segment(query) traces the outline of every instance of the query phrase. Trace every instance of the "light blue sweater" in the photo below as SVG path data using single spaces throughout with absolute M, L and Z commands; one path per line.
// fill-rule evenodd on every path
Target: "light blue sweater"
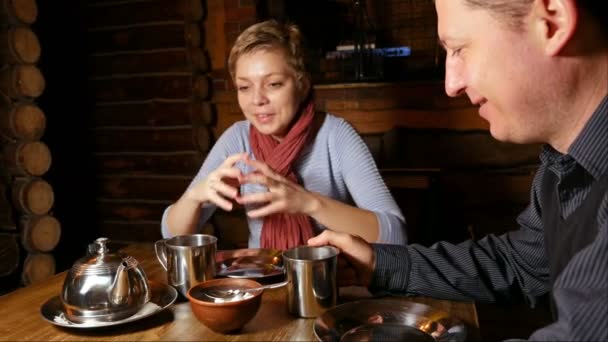
M 361 138 L 351 125 L 343 119 L 328 113 L 313 142 L 304 148 L 294 168 L 304 187 L 311 192 L 316 192 L 330 198 L 374 212 L 379 222 L 379 243 L 406 244 L 405 219 L 381 177 L 369 150 Z M 254 159 L 249 142 L 249 133 L 250 123 L 244 120 L 235 123 L 225 131 L 214 145 L 189 187 L 204 179 L 224 161 L 226 157 L 236 153 L 248 152 Z M 263 219 L 254 219 L 247 217 L 250 233 L 248 242 L 249 248 L 259 248 Z M 206 205 L 201 208 L 200 228 L 209 219 L 216 209 L 216 205 Z M 242 194 L 267 190 L 263 186 L 256 184 L 243 184 L 240 189 Z M 167 226 L 167 207 L 162 218 L 162 235 L 166 238 L 171 236 Z M 313 220 L 316 234 L 326 228 Z M 249 172 L 246 166 L 238 162 L 237 166 L 245 173 Z M 245 206 L 245 210 L 251 209 Z

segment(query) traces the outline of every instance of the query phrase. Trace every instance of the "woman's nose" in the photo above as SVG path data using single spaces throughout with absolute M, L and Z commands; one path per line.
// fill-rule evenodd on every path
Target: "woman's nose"
M 451 97 L 456 97 L 461 95 L 465 92 L 466 86 L 466 80 L 464 76 L 464 68 L 461 61 L 446 57 L 445 84 L 445 90 L 447 95 Z
M 253 96 L 252 100 L 255 105 L 263 105 L 267 103 L 268 101 L 268 99 L 266 95 L 262 89 L 255 89 L 253 93 Z

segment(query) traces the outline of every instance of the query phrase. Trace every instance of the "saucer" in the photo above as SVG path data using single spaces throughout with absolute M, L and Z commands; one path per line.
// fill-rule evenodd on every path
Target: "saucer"
M 316 319 L 313 327 L 315 335 L 319 341 L 351 341 L 372 340 L 393 341 L 420 341 L 461 342 L 466 339 L 466 328 L 462 322 L 446 313 L 423 304 L 401 300 L 365 299 L 358 301 L 350 302 L 336 306 L 326 311 Z
M 177 298 L 177 291 L 172 287 L 168 285 L 156 282 L 150 281 L 151 300 L 144 305 L 138 312 L 133 315 L 121 320 L 109 322 L 96 322 L 78 323 L 70 321 L 65 314 L 65 311 L 59 296 L 55 296 L 48 300 L 41 306 L 40 311 L 43 318 L 50 323 L 59 326 L 71 328 L 97 328 L 113 326 L 135 321 L 155 314 L 163 310 L 172 304 Z
M 243 278 L 258 280 L 259 279 L 280 276 L 284 276 L 284 270 L 282 258 L 282 251 L 273 249 L 266 249 L 260 248 L 258 249 L 248 249 L 228 250 L 218 251 L 216 254 L 216 275 L 220 277 Z

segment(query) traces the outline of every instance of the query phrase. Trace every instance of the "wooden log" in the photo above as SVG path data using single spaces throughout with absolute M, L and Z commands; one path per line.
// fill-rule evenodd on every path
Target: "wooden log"
M 89 4 L 86 14 L 88 25 L 93 28 L 113 26 L 119 26 L 168 21 L 198 21 L 203 17 L 204 11 L 201 0 L 179 0 L 175 1 L 157 0 L 149 0 L 147 1 L 119 1 L 93 4 Z
M 45 86 L 45 80 L 39 69 L 33 65 L 8 65 L 1 69 L 0 70 L 0 91 L 12 98 L 20 98 L 27 97 L 34 98 L 39 96 L 43 93 Z
M 128 221 L 132 222 L 137 221 L 158 221 L 162 216 L 163 212 L 173 201 L 154 201 L 116 200 L 108 199 L 106 200 L 99 200 L 96 204 L 96 214 L 105 220 L 118 221 Z
M 168 74 L 170 75 L 104 78 L 90 81 L 92 91 L 94 94 L 96 102 L 142 101 L 158 98 L 167 99 L 187 99 L 193 97 L 199 99 L 206 99 L 209 95 L 209 81 L 207 77 L 203 75 L 192 76 L 191 74 Z
M 160 221 L 137 221 L 133 222 L 117 221 L 104 221 L 98 223 L 97 229 L 103 236 L 111 236 L 113 242 L 123 242 L 127 243 L 138 242 L 153 242 L 162 238 L 160 228 Z
M 332 113 L 345 119 L 352 124 L 357 131 L 361 134 L 372 134 L 383 133 L 397 127 L 416 128 L 446 128 L 458 130 L 487 130 L 489 127 L 487 122 L 479 117 L 476 108 L 444 110 L 416 110 L 404 109 L 369 111 L 349 110 L 332 112 Z
M 50 252 L 56 247 L 60 239 L 61 233 L 61 226 L 59 222 L 55 217 L 48 215 L 41 216 L 25 216 L 20 220 L 21 232 L 21 241 L 24 249 L 31 253 L 40 252 Z
M 99 105 L 94 107 L 91 117 L 94 127 L 119 126 L 179 126 L 195 124 L 196 125 L 212 125 L 215 121 L 215 114 L 212 106 L 209 102 L 188 99 L 182 100 L 158 100 L 154 99 L 144 101 Z
M 133 27 L 111 30 L 97 30 L 89 32 L 90 52 L 94 53 L 145 50 L 174 48 L 195 47 L 201 46 L 201 29 L 195 24 L 169 23 L 164 24 Z
M 17 102 L 10 106 L 4 106 L 0 105 L 0 134 L 12 139 L 21 140 L 39 140 L 42 136 L 46 128 L 46 117 L 42 111 L 35 103 L 29 102 Z
M 127 127 L 100 129 L 95 130 L 94 139 L 94 146 L 95 152 L 164 152 L 187 151 L 194 151 L 197 147 L 193 144 L 192 137 L 192 129 L 189 127 L 149 128 L 131 128 Z
M 47 214 L 54 204 L 54 193 L 51 185 L 41 178 L 17 178 L 13 184 L 11 195 L 13 203 L 17 210 L 22 213 L 32 215 L 42 215 Z
M 0 0 L 0 21 L 6 25 L 8 24 L 12 25 L 27 24 L 31 24 L 35 22 L 37 18 L 38 10 L 35 0 Z
M 30 29 L 26 27 L 9 27 L 11 28 L 0 30 L 0 65 L 7 64 L 34 64 L 38 62 L 40 56 L 41 50 L 40 44 L 37 35 Z
M 209 127 L 205 126 L 199 126 L 192 129 L 193 140 L 195 144 L 199 151 L 205 154 L 209 151 L 212 145 L 212 133 Z
M 19 250 L 19 246 L 15 235 L 11 234 L 6 234 L 2 233 L 0 236 L 0 277 L 8 275 L 14 272 L 18 268 L 20 257 Z
M 370 83 L 361 83 L 322 85 L 315 86 L 315 94 L 321 108 L 328 111 L 354 109 L 361 111 L 406 108 L 420 110 L 430 110 L 464 108 L 471 107 L 470 101 L 465 97 L 450 98 L 445 94 L 444 83 L 439 81 L 433 81 L 425 82 L 417 81 L 412 82 Z
M 215 125 L 216 121 L 216 114 L 213 106 L 211 102 L 198 100 L 194 100 L 192 104 L 191 121 L 193 125 L 198 125 L 211 126 Z
M 204 100 L 208 98 L 210 93 L 211 82 L 210 78 L 203 75 L 197 75 L 193 77 L 193 97 L 198 100 Z
M 19 176 L 40 176 L 44 174 L 49 170 L 51 163 L 51 154 L 49 149 L 46 144 L 40 141 L 17 141 L 17 142 L 6 145 L 3 152 L 5 164 L 11 174 Z
M 178 199 L 189 184 L 193 177 L 177 176 L 104 176 L 97 179 L 99 187 L 98 192 L 99 197 L 103 199 L 142 200 L 151 200 L 174 201 Z
M 8 200 L 4 192 L 0 193 L 0 230 L 9 231 L 17 231 L 17 226 L 16 221 L 14 217 L 12 204 Z M 4 190 L 2 186 L 0 186 L 0 190 Z
M 185 152 L 149 153 L 101 153 L 95 155 L 95 164 L 98 170 L 103 170 L 104 173 L 111 174 L 150 175 L 175 175 L 192 176 L 197 172 L 201 165 L 203 157 L 202 153 L 191 151 Z
M 160 72 L 207 72 L 209 67 L 208 56 L 198 47 L 192 48 L 177 48 L 161 50 L 134 51 L 128 52 L 97 54 L 90 57 L 89 74 L 96 77 L 102 76 L 149 73 Z
M 444 129 L 408 129 L 400 128 L 389 131 L 382 136 L 382 150 L 379 162 L 381 168 L 418 168 L 467 169 L 484 167 L 489 168 L 506 168 L 538 164 L 541 146 L 530 144 L 511 144 L 499 142 L 486 131 L 459 131 Z
M 22 279 L 22 283 L 26 286 L 28 286 L 44 280 L 55 274 L 56 264 L 54 256 L 48 253 L 28 253 L 23 264 Z

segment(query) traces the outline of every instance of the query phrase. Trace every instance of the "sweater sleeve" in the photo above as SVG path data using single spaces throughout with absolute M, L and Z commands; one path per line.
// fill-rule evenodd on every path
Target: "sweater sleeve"
M 223 161 L 230 155 L 248 151 L 248 146 L 245 139 L 248 133 L 248 127 L 245 121 L 241 121 L 234 124 L 224 132 L 213 146 L 202 165 L 186 190 L 203 180 L 213 171 L 220 166 Z M 198 232 L 209 219 L 215 211 L 217 207 L 212 204 L 201 205 L 201 213 L 198 228 Z M 163 212 L 161 223 L 161 233 L 164 238 L 172 237 L 168 230 L 167 216 L 169 205 Z
M 366 144 L 352 126 L 345 121 L 341 122 L 334 135 L 334 148 L 339 152 L 335 154 L 339 159 L 345 183 L 352 198 L 357 207 L 371 211 L 376 215 L 379 226 L 379 233 L 378 242 L 392 244 L 407 244 L 407 239 L 405 228 L 405 218 L 382 178 L 374 160 Z

